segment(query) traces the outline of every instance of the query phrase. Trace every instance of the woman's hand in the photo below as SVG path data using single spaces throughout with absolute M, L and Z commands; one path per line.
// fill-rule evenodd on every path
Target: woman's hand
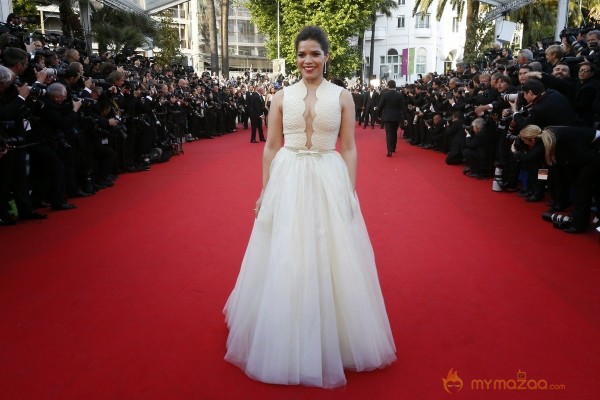
M 256 202 L 256 206 L 254 210 L 255 212 L 255 218 L 257 218 L 262 204 L 263 193 L 262 190 L 260 196 Z

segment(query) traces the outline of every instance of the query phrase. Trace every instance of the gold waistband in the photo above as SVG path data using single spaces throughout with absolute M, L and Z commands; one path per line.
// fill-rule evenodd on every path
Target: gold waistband
M 335 152 L 335 149 L 327 150 L 316 150 L 300 149 L 292 148 L 287 146 L 283 146 L 287 149 L 291 151 L 295 152 L 300 156 L 318 156 L 322 154 L 330 153 Z

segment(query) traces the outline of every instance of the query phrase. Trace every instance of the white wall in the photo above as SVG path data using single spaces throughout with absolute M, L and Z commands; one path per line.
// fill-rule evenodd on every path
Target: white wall
M 415 20 L 411 14 L 414 7 L 414 0 L 406 0 L 404 5 L 399 5 L 397 9 L 392 11 L 392 18 L 386 18 L 379 15 L 376 26 L 379 34 L 376 33 L 374 62 L 374 74 L 380 79 L 381 56 L 386 55 L 389 49 L 395 49 L 400 56 L 404 48 L 415 48 L 415 56 L 418 48 L 425 48 L 427 55 L 425 73 L 434 71 L 440 73 L 444 72 L 444 62 L 450 53 L 454 55 L 452 67 L 456 66 L 456 60 L 462 58 L 466 27 L 466 14 L 462 19 L 459 26 L 458 32 L 452 32 L 452 23 L 456 13 L 448 3 L 441 21 L 436 21 L 435 14 L 437 7 L 437 0 L 434 0 L 429 10 L 429 29 L 416 29 Z M 370 32 L 365 33 L 364 56 L 369 58 L 370 50 Z M 397 28 L 397 19 L 400 15 L 405 17 L 405 28 Z M 408 83 L 418 78 L 416 73 L 408 77 Z M 405 77 L 399 77 L 395 80 L 401 84 L 406 83 Z

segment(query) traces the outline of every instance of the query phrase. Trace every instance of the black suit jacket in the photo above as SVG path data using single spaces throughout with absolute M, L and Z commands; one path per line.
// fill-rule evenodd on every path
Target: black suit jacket
M 558 126 L 556 127 L 549 127 L 554 133 L 556 137 L 556 147 L 555 156 L 557 163 L 563 165 L 568 164 L 579 165 L 586 164 L 594 154 L 592 147 L 592 142 L 595 138 L 596 132 L 595 128 L 585 127 L 576 127 Z
M 381 118 L 383 122 L 399 122 L 403 120 L 403 110 L 405 106 L 404 101 L 402 94 L 398 92 L 394 89 L 390 89 L 382 93 L 378 105 L 378 114 Z
M 257 92 L 253 92 L 250 97 L 249 102 L 249 114 L 251 118 L 260 118 L 264 114 L 264 110 L 265 106 L 262 96 Z
M 547 126 L 554 125 L 570 125 L 574 122 L 576 114 L 573 108 L 566 97 L 554 89 L 549 89 L 534 101 L 529 110 L 529 114 L 522 124 L 519 124 L 519 129 L 525 126 L 533 124 L 538 126 L 543 129 Z
M 371 111 L 376 107 L 378 106 L 380 96 L 378 92 L 374 91 L 372 92 L 372 96 L 370 92 L 366 92 L 365 99 L 365 109 L 369 111 Z

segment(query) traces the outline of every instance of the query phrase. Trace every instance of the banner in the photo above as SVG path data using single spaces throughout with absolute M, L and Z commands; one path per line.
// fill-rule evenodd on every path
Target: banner
M 409 51 L 409 55 L 408 74 L 411 75 L 415 73 L 415 48 L 410 48 Z
M 408 49 L 404 49 L 403 48 L 402 53 L 401 73 L 402 76 L 406 76 L 408 73 Z

